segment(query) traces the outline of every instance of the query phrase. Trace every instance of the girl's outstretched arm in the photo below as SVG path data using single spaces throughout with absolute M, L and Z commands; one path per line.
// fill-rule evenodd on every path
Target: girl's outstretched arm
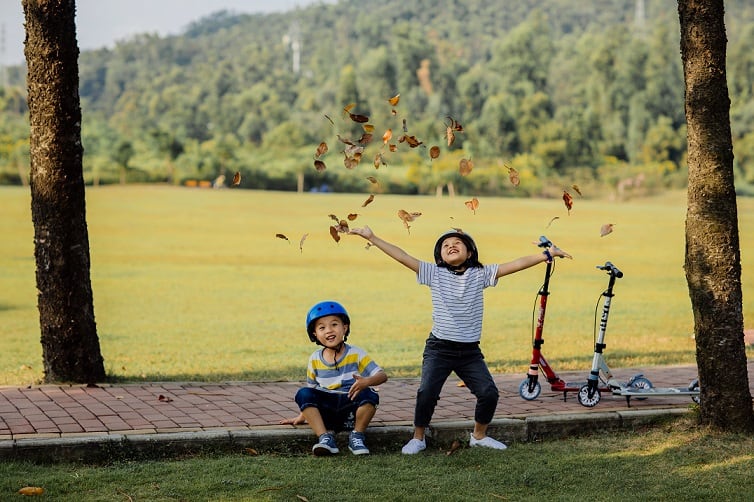
M 545 252 L 519 258 L 510 262 L 499 264 L 496 276 L 498 278 L 511 274 L 549 260 L 555 257 L 567 258 L 571 259 L 572 258 L 569 254 L 557 247 L 553 246 L 547 250 L 546 255 Z
M 361 228 L 354 228 L 349 231 L 349 234 L 359 235 L 368 241 L 389 256 L 416 273 L 419 271 L 420 261 L 407 253 L 401 248 L 378 237 L 374 233 L 367 225 Z

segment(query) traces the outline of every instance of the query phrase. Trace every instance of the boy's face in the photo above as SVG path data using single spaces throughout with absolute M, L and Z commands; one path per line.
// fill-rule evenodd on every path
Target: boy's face
M 463 240 L 454 236 L 446 238 L 442 243 L 441 248 L 441 258 L 446 263 L 453 266 L 458 266 L 463 264 L 469 257 L 470 253 Z
M 344 342 L 345 335 L 348 327 L 339 316 L 333 315 L 329 315 L 320 318 L 315 321 L 314 328 L 314 333 L 320 344 L 328 348 L 335 348 Z

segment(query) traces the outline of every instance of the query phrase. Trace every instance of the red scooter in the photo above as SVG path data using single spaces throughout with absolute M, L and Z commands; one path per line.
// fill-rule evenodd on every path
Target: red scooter
M 554 263 L 551 261 L 546 264 L 544 283 L 538 293 L 539 303 L 539 310 L 533 337 L 533 347 L 531 363 L 525 379 L 519 384 L 519 395 L 526 400 L 534 400 L 541 394 L 541 385 L 538 379 L 540 369 L 550 384 L 553 391 L 563 392 L 563 400 L 566 400 L 568 392 L 579 392 L 588 381 L 567 382 L 560 378 L 552 368 L 543 354 L 541 348 L 544 342 L 543 335 L 546 307 L 549 294 L 549 281 L 554 269 Z M 652 384 L 641 374 L 637 374 L 625 383 L 625 387 L 651 388 Z M 537 246 L 546 249 L 554 246 L 545 236 L 541 236 Z M 610 373 L 606 363 L 602 359 L 603 371 Z M 612 284 L 615 276 L 611 275 L 612 280 L 609 293 L 612 297 Z M 605 386 L 600 390 L 611 391 L 609 387 Z

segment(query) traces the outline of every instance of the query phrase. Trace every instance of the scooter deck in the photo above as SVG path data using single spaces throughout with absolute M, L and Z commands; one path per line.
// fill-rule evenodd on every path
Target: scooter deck
M 698 389 L 693 390 L 678 388 L 620 388 L 611 390 L 614 395 L 631 396 L 666 396 L 685 395 L 696 396 L 700 394 Z

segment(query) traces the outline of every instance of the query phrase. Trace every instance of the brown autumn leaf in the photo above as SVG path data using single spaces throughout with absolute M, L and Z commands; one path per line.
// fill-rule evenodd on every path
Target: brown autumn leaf
M 368 198 L 362 203 L 362 207 L 365 207 L 371 203 L 374 199 L 374 195 L 372 194 L 370 194 Z
M 397 106 L 400 100 L 400 93 L 397 94 L 389 99 L 388 100 L 388 101 L 391 106 Z
M 414 221 L 423 214 L 420 212 L 410 212 L 400 209 L 397 214 L 399 218 L 403 221 L 404 225 L 410 234 L 410 227 L 409 223 Z
M 411 148 L 415 148 L 423 144 L 423 142 L 419 141 L 415 136 L 411 136 L 404 134 L 399 139 L 399 143 L 401 143 L 406 142 Z
M 358 157 L 358 158 L 355 156 L 351 156 L 345 155 L 344 160 L 344 166 L 348 169 L 353 169 L 358 166 L 360 159 L 360 153 Z
M 609 234 L 613 231 L 613 228 L 614 224 L 610 223 L 601 226 L 600 231 L 600 236 L 603 237 Z
M 35 496 L 44 494 L 44 489 L 41 487 L 27 486 L 18 490 L 18 494 L 26 496 Z
M 275 236 L 280 239 L 290 242 L 287 236 L 281 233 L 276 233 L 276 235 Z
M 579 196 L 583 196 L 578 185 L 574 184 L 571 185 L 572 189 L 577 192 Z
M 373 138 L 373 134 L 369 133 L 364 133 L 360 138 L 358 141 L 359 145 L 365 146 L 369 144 L 371 142 Z
M 473 168 L 473 163 L 470 159 L 466 159 L 464 158 L 460 160 L 459 165 L 459 172 L 462 176 L 466 176 L 472 172 Z
M 512 167 L 509 166 L 504 164 L 508 171 L 509 179 L 512 185 L 516 187 L 519 186 L 520 182 L 518 171 Z
M 303 246 L 304 242 L 308 236 L 309 235 L 308 233 L 304 233 L 301 238 L 299 242 L 299 246 L 301 254 L 303 251 Z
M 451 445 L 450 449 L 446 452 L 446 455 L 449 456 L 459 449 L 460 449 L 461 445 L 460 441 L 456 440 L 454 440 Z
M 345 220 L 340 220 L 339 224 L 335 227 L 339 234 L 340 233 L 349 233 L 349 225 L 347 221 Z
M 366 133 L 373 133 L 375 128 L 375 126 L 371 124 L 363 124 L 362 127 Z
M 452 146 L 455 140 L 455 134 L 451 128 L 447 126 L 446 131 L 446 137 L 448 147 Z
M 340 221 L 340 218 L 333 214 L 328 214 L 328 217 L 337 223 L 341 222 Z
M 397 145 L 395 144 L 390 144 L 389 146 L 389 150 L 390 152 L 394 152 L 397 151 Z
M 556 216 L 549 221 L 546 228 L 549 228 L 552 223 L 560 217 Z
M 476 211 L 476 210 L 479 206 L 479 202 L 477 198 L 475 197 L 470 200 L 465 202 L 466 207 L 473 211 L 474 215 Z
M 335 135 L 337 136 L 338 140 L 347 145 L 352 146 L 357 146 L 356 143 L 349 138 L 345 137 L 343 137 L 339 134 Z
M 356 103 L 350 103 L 343 108 L 344 113 L 346 114 L 350 114 L 351 110 L 356 106 Z
M 333 120 L 326 114 L 324 114 L 324 116 L 331 124 L 332 125 L 334 126 L 335 125 Z
M 316 149 L 315 154 L 315 158 L 317 159 L 328 152 L 329 148 L 326 142 L 321 142 Z
M 453 130 L 454 131 L 460 132 L 464 132 L 464 129 L 462 125 L 453 118 L 451 116 L 447 116 L 447 117 L 450 121 L 450 125 L 446 126 L 449 128 Z
M 347 217 L 348 220 L 350 221 L 354 221 L 359 215 L 356 213 L 349 213 Z
M 334 226 L 330 226 L 329 231 L 331 236 L 335 241 L 336 243 L 340 241 L 340 236 L 338 231 L 336 227 Z
M 433 159 L 437 159 L 440 155 L 440 148 L 437 146 L 432 146 L 429 151 L 430 159 L 435 160 Z
M 392 138 L 392 129 L 388 128 L 382 136 L 383 144 L 387 144 Z
M 317 171 L 320 172 L 324 171 L 326 169 L 326 165 L 323 161 L 319 160 L 315 160 L 314 162 L 314 166 Z
M 163 402 L 172 402 L 173 400 L 173 399 L 164 395 L 160 394 L 158 397 L 158 401 Z
M 245 448 L 244 449 L 244 453 L 251 456 L 256 456 L 259 454 L 257 450 L 253 448 L 249 447 Z
M 241 174 L 240 172 L 236 172 L 234 175 L 232 182 L 232 186 L 237 186 L 240 184 L 241 180 Z
M 573 205 L 573 199 L 571 195 L 568 192 L 564 190 L 562 199 L 563 199 L 565 205 L 568 211 L 569 216 L 570 214 L 570 210 L 572 209 Z
M 358 114 L 349 113 L 349 117 L 350 117 L 352 121 L 363 124 L 369 121 L 369 117 L 364 115 Z
M 407 119 L 403 118 L 405 119 L 402 119 L 402 129 L 404 133 L 407 133 L 408 131 L 407 123 Z
M 369 176 L 365 178 L 373 184 L 379 184 L 378 180 L 373 176 Z

